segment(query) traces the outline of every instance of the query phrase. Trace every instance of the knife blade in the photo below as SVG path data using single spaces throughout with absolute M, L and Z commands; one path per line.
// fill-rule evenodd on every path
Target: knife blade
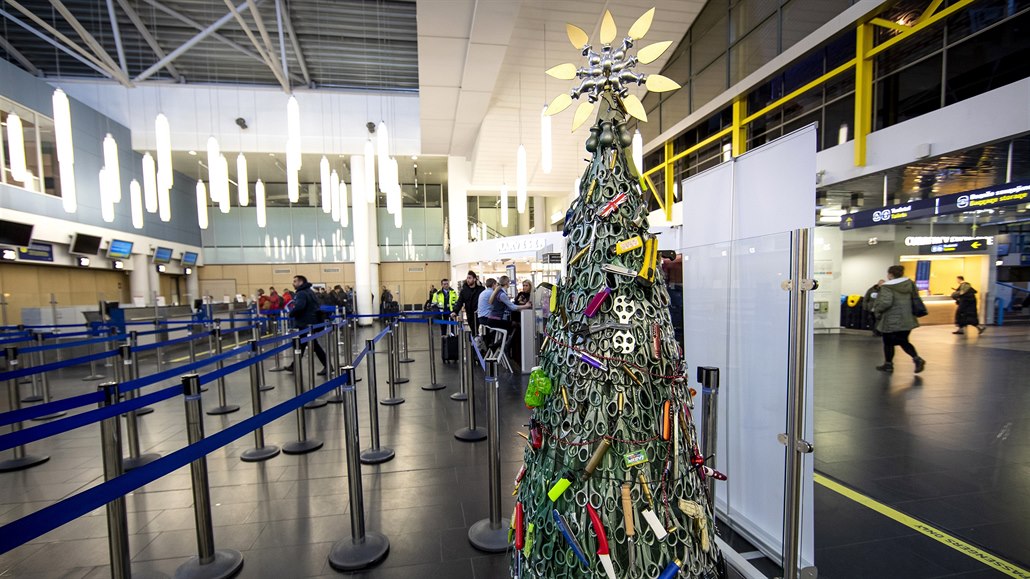
M 610 555 L 610 551 L 605 531 L 599 515 L 590 503 L 587 503 L 586 507 L 597 537 L 598 543 L 597 555 L 609 579 L 616 579 L 614 568 Z

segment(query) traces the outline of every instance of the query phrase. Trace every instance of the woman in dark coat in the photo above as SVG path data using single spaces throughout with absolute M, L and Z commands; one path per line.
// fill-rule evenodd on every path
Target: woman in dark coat
M 965 326 L 975 326 L 980 334 L 987 328 L 979 323 L 976 291 L 969 283 L 965 281 L 963 276 L 957 276 L 958 285 L 951 297 L 956 300 L 957 306 L 955 317 L 955 325 L 958 327 L 954 334 L 965 334 L 964 330 Z

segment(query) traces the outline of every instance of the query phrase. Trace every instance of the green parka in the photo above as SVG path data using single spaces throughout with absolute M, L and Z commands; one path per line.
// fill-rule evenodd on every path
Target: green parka
M 920 326 L 912 311 L 912 297 L 918 294 L 914 283 L 907 276 L 886 281 L 879 289 L 873 305 L 873 310 L 877 318 L 876 329 L 882 333 L 909 331 Z

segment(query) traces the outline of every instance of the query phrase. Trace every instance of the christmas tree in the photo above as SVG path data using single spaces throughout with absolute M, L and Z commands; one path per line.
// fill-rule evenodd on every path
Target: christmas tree
M 628 91 L 627 84 L 645 84 L 652 92 L 679 88 L 666 77 L 632 72 L 635 64 L 654 62 L 672 43 L 655 43 L 630 56 L 630 48 L 647 32 L 655 9 L 640 17 L 620 44 L 612 45 L 618 32 L 610 12 L 602 20 L 600 51 L 593 51 L 583 30 L 567 24 L 570 42 L 588 59 L 585 67 L 563 63 L 547 73 L 562 79 L 580 78 L 579 86 L 553 100 L 547 112 L 555 115 L 581 96 L 586 98 L 576 111 L 573 130 L 599 110 L 585 147 L 592 156 L 582 177 L 579 194 L 566 216 L 563 233 L 567 236 L 567 275 L 552 288 L 551 311 L 541 351 L 541 366 L 532 373 L 525 401 L 533 408 L 524 463 L 515 483 L 517 500 L 512 523 L 512 576 L 531 578 L 599 577 L 620 578 L 723 577 L 723 564 L 715 542 L 714 518 L 704 479 L 721 475 L 704 465 L 691 415 L 693 405 L 681 351 L 675 339 L 668 307 L 670 299 L 661 272 L 656 238 L 649 233 L 645 195 L 654 189 L 628 154 L 632 139 L 626 125 L 630 117 L 647 121 L 640 100 Z

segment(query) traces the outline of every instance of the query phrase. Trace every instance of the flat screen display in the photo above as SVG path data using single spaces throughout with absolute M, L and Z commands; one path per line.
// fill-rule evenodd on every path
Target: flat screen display
M 997 256 L 1002 257 L 1007 256 L 1010 252 L 1010 243 L 997 243 Z
M 173 251 L 172 248 L 162 247 L 157 247 L 154 252 L 153 261 L 156 264 L 166 264 L 170 263 L 172 256 Z
M 108 249 L 107 257 L 113 259 L 127 259 L 132 255 L 133 242 L 122 240 L 112 239 Z
M 0 244 L 12 245 L 14 246 L 25 247 L 29 245 L 31 241 L 33 229 L 34 225 L 4 220 L 0 220 Z
M 198 259 L 198 254 L 195 252 L 184 252 L 184 253 L 181 259 L 181 265 L 186 266 L 195 266 Z
M 102 239 L 101 237 L 78 233 L 75 236 L 71 244 L 69 252 L 73 254 L 90 255 L 98 255 Z

